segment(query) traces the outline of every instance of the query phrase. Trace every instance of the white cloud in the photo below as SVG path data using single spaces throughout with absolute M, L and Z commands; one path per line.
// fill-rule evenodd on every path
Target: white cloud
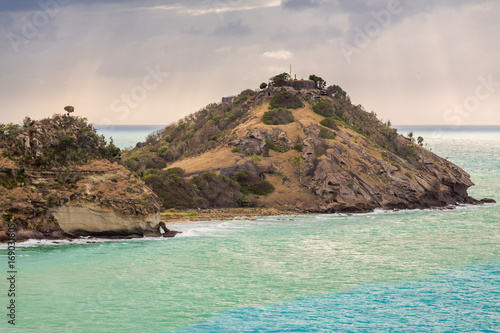
M 288 59 L 292 57 L 292 53 L 290 51 L 284 50 L 280 50 L 276 51 L 270 51 L 263 53 L 263 56 L 268 58 L 272 58 L 281 60 Z
M 167 6 L 162 5 L 164 6 L 141 7 L 136 7 L 117 9 L 114 11 L 118 12 L 141 11 L 152 10 L 171 11 L 177 11 L 183 9 L 183 7 L 179 5 Z
M 186 9 L 182 12 L 192 16 L 196 16 L 210 14 L 220 14 L 232 12 L 246 11 L 250 11 L 258 9 L 266 8 L 279 7 L 281 6 L 281 0 L 265 1 L 253 1 L 254 3 L 248 4 L 248 0 L 244 5 L 240 5 L 240 1 L 231 1 L 212 1 L 212 8 L 204 8 Z

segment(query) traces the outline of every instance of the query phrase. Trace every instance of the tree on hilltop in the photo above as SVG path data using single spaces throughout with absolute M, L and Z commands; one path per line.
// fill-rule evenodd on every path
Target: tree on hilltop
M 289 74 L 285 72 L 280 74 L 279 74 L 271 78 L 273 85 L 277 87 L 284 86 L 286 85 L 286 81 L 289 81 L 291 78 Z
M 335 98 L 346 101 L 348 98 L 347 94 L 340 86 L 336 85 L 331 85 L 333 86 L 329 86 L 327 89 L 328 94 Z
M 72 113 L 74 112 L 74 107 L 72 106 L 67 106 L 65 107 L 64 108 L 64 109 L 67 113 L 68 116 Z
M 317 89 L 324 89 L 326 85 L 326 81 L 325 81 L 320 77 L 313 74 L 309 76 L 309 80 L 310 80 L 314 81 Z

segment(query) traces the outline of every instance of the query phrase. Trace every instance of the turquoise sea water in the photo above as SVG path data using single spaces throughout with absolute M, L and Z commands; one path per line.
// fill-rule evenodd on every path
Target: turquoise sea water
M 20 332 L 365 332 L 405 331 L 418 332 L 500 331 L 500 204 L 480 206 L 466 206 L 451 210 L 398 211 L 351 215 L 320 215 L 267 217 L 252 219 L 243 217 L 230 221 L 201 222 L 172 226 L 184 233 L 174 239 L 147 239 L 124 241 L 68 242 L 19 244 L 16 261 L 18 267 L 16 303 L 16 330 Z M 414 134 L 423 136 L 430 149 L 467 170 L 476 184 L 469 192 L 477 198 L 490 197 L 500 201 L 500 129 L 435 132 L 428 128 L 416 128 Z M 5 310 L 8 302 L 6 278 L 0 285 L 0 304 Z M 0 267 L 7 271 L 6 250 L 2 244 Z M 4 314 L 0 331 L 11 329 Z
M 116 146 L 122 149 L 126 148 L 135 147 L 137 142 L 144 142 L 147 136 L 152 133 L 165 127 L 161 125 L 107 125 L 109 126 L 101 125 L 95 125 L 96 129 L 98 133 L 104 135 L 108 141 L 112 138 Z

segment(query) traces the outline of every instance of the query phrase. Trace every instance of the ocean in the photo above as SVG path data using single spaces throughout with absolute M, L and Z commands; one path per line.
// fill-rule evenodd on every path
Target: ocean
M 172 229 L 184 232 L 171 239 L 47 241 L 32 241 L 16 244 L 16 326 L 9 325 L 4 314 L 0 324 L 0 331 L 39 332 L 465 332 L 500 332 L 500 204 L 489 204 L 482 206 L 462 206 L 452 210 L 408 210 L 349 215 L 341 214 L 239 218 L 229 221 L 211 221 L 172 225 Z M 414 132 L 415 137 L 422 136 L 428 148 L 466 170 L 476 185 L 468 191 L 476 198 L 490 197 L 500 202 L 500 127 L 445 128 L 399 126 L 399 133 Z M 0 288 L 0 305 L 6 314 L 8 304 L 7 245 L 0 245 L 1 264 L 4 274 Z M 124 139 L 146 135 L 143 128 L 141 133 L 132 130 L 112 133 L 121 147 L 133 146 Z
M 131 148 L 135 147 L 138 142 L 144 142 L 148 135 L 165 127 L 165 125 L 95 125 L 98 134 L 106 136 L 107 142 L 112 138 L 115 145 L 122 149 Z

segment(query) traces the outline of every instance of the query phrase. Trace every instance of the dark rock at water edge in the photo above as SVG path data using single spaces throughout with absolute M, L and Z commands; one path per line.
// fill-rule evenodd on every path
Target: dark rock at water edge
M 165 237 L 172 238 L 170 237 L 175 237 L 175 235 L 183 232 L 168 229 L 166 226 L 167 225 L 163 222 L 160 222 L 159 224 L 160 234 L 163 230 L 162 236 Z

